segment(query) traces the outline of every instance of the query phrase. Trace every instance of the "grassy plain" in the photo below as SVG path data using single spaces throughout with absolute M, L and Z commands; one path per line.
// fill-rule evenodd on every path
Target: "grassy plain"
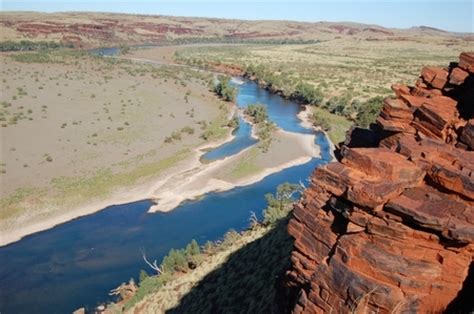
M 217 99 L 206 87 L 211 76 L 204 73 L 178 68 L 161 67 L 92 57 L 80 52 L 66 51 L 14 54 L 2 54 L 0 60 L 3 66 L 0 72 L 2 82 L 0 115 L 1 133 L 1 206 L 0 217 L 2 226 L 15 226 L 14 221 L 25 223 L 54 214 L 57 210 L 66 211 L 71 207 L 110 195 L 115 189 L 138 184 L 162 174 L 190 156 L 191 149 L 205 142 L 200 136 L 207 130 L 210 135 L 208 141 L 224 138 L 229 131 L 222 127 L 232 106 Z
M 372 40 L 342 36 L 342 37 L 307 45 L 254 45 L 183 47 L 175 52 L 175 61 L 206 68 L 225 65 L 240 66 L 244 71 L 250 68 L 257 69 L 257 78 L 266 81 L 274 82 L 276 88 L 280 90 L 286 95 L 290 95 L 296 90 L 298 83 L 305 82 L 321 92 L 323 100 L 320 106 L 327 112 L 313 108 L 316 112 L 329 122 L 332 126 L 328 133 L 332 140 L 337 143 L 344 138 L 344 133 L 350 124 L 343 120 L 356 121 L 358 109 L 354 104 L 361 103 L 377 96 L 392 96 L 390 85 L 396 83 L 413 84 L 424 65 L 444 66 L 459 56 L 460 52 L 472 49 L 472 42 L 460 39 L 433 37 L 419 38 L 407 40 L 398 40 L 387 38 L 383 40 Z M 340 109 L 336 108 L 341 103 Z

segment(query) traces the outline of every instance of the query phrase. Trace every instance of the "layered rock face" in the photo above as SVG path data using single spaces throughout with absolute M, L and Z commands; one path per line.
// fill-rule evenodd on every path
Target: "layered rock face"
M 285 282 L 290 301 L 289 306 L 293 313 L 348 312 L 400 313 L 406 312 L 436 313 L 445 311 L 472 288 L 474 243 L 474 53 L 461 53 L 459 63 L 453 63 L 447 68 L 428 67 L 423 69 L 420 78 L 413 87 L 397 85 L 393 86 L 396 97 L 386 99 L 381 113 L 371 130 L 353 129 L 337 154 L 339 160 L 317 169 L 312 175 L 311 185 L 295 208 L 288 230 L 295 240 L 295 247 L 291 257 L 292 265 Z

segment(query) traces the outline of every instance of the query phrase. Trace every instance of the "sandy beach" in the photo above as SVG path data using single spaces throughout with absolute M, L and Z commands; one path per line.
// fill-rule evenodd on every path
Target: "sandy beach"
M 324 131 L 319 127 L 314 126 L 310 119 L 311 110 L 310 105 L 304 105 L 304 110 L 301 111 L 297 116 L 301 121 L 301 125 L 306 128 L 312 129 L 316 131 L 323 132 L 325 136 L 329 139 L 328 133 Z M 335 158 L 334 153 L 334 152 L 336 148 L 333 142 L 329 140 L 328 141 L 328 142 L 330 146 L 330 153 L 333 159 Z

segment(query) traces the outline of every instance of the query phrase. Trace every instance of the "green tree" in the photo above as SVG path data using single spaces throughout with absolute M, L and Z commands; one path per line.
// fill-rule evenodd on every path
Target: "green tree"
M 230 77 L 228 76 L 220 76 L 218 82 L 214 84 L 214 88 L 213 89 L 215 93 L 226 101 L 232 101 L 235 99 L 236 93 L 236 88 L 231 86 L 230 83 Z
M 267 208 L 263 212 L 264 219 L 263 223 L 267 225 L 272 224 L 286 216 L 291 209 L 291 205 L 293 201 L 296 194 L 302 191 L 302 187 L 298 184 L 284 183 L 278 186 L 275 195 L 269 193 L 265 195 L 267 203 Z
M 263 122 L 267 120 L 268 118 L 268 114 L 265 105 L 256 103 L 258 104 L 249 104 L 245 110 L 244 109 L 244 114 L 245 114 L 251 117 L 254 123 L 258 124 Z
M 162 264 L 163 271 L 173 272 L 174 271 L 185 271 L 187 268 L 187 262 L 185 254 L 185 250 L 181 249 L 182 250 L 171 249 L 168 254 L 168 255 L 164 257 L 161 266 Z
M 139 277 L 139 281 L 140 283 L 144 281 L 145 279 L 149 277 L 149 274 L 144 270 L 140 270 Z
M 383 104 L 383 97 L 377 96 L 370 99 L 360 105 L 357 116 L 356 121 L 356 125 L 366 128 L 372 123 L 373 123 L 379 114 Z
M 316 88 L 312 85 L 304 82 L 300 82 L 295 86 L 295 91 L 291 94 L 291 98 L 303 102 L 313 105 L 319 106 L 322 102 L 323 98 L 323 94 L 321 90 Z
M 200 248 L 196 240 L 195 239 L 191 239 L 193 240 L 186 246 L 186 255 L 189 256 L 193 256 L 198 255 L 202 252 L 200 252 Z

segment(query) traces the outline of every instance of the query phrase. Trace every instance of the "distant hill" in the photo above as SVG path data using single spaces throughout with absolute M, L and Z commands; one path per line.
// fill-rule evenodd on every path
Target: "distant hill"
M 28 39 L 34 41 L 49 40 L 73 44 L 77 47 L 86 48 L 126 44 L 157 44 L 167 42 L 200 42 L 207 41 L 211 42 L 286 41 L 290 40 L 294 42 L 321 41 L 342 37 L 350 37 L 368 40 L 415 40 L 422 37 L 436 37 L 444 39 L 473 40 L 473 33 L 453 33 L 425 26 L 413 27 L 409 29 L 394 29 L 373 25 L 348 22 L 317 22 L 313 23 L 288 21 L 254 21 L 227 19 L 180 17 L 128 14 L 71 12 L 65 13 L 2 12 L 0 22 L 0 41 Z

